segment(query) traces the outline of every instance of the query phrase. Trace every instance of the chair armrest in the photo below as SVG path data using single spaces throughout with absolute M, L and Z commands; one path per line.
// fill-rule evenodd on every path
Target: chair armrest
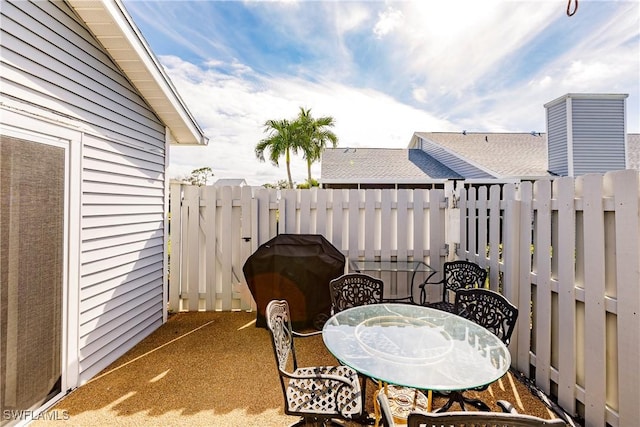
M 376 397 L 375 397 L 380 408 L 380 412 L 382 417 L 384 427 L 396 427 L 396 424 L 393 418 L 392 411 L 387 397 L 383 389 L 376 391 Z
M 499 400 L 495 403 L 501 408 L 503 412 L 508 413 L 516 414 L 518 413 L 511 403 L 505 400 Z
M 295 331 L 292 331 L 292 334 L 296 337 L 305 338 L 314 336 L 322 334 L 322 331 L 315 331 L 307 333 L 303 333 Z
M 303 375 L 291 373 L 280 369 L 281 374 L 287 378 L 304 380 L 305 379 L 318 379 L 329 380 L 339 382 L 347 385 L 352 386 L 352 381 L 348 378 L 340 375 L 326 374 L 317 373 L 312 375 Z
M 426 281 L 422 283 L 419 284 L 420 294 L 420 305 L 425 305 L 426 303 L 426 285 L 444 285 L 445 281 L 443 279 L 436 282 L 432 282 Z
M 445 281 L 444 280 L 440 280 L 436 282 L 432 282 L 426 281 L 419 284 L 419 287 L 423 293 L 426 286 L 427 285 L 444 285 Z

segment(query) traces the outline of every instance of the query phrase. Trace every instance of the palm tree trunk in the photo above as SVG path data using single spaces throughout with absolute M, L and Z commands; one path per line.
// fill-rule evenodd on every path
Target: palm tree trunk
M 312 163 L 310 159 L 307 159 L 308 178 L 308 183 L 310 187 L 311 185 L 312 177 L 311 173 L 311 169 Z
M 293 183 L 290 168 L 290 152 L 288 148 L 287 147 L 285 157 L 287 173 L 289 184 L 289 188 L 293 190 Z

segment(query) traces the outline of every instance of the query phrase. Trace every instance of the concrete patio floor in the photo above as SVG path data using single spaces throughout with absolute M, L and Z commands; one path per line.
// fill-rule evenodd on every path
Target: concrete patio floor
M 166 323 L 101 373 L 50 408 L 45 417 L 51 421 L 39 420 L 30 425 L 37 426 L 55 425 L 90 426 L 114 425 L 119 426 L 286 426 L 296 421 L 296 417 L 284 415 L 283 401 L 268 330 L 255 327 L 256 313 L 238 312 L 198 312 L 173 314 Z M 556 415 L 514 375 L 509 373 L 478 396 L 495 410 L 500 411 L 495 401 L 501 399 L 510 401 L 519 412 L 552 419 Z M 301 365 L 333 365 L 337 363 L 324 346 L 321 335 L 312 338 L 296 341 L 296 350 Z M 373 384 L 369 383 L 366 409 L 373 414 Z M 443 403 L 436 398 L 434 407 Z

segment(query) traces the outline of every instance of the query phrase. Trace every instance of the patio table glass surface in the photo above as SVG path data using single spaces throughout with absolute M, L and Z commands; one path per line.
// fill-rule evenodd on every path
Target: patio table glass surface
M 438 272 L 423 261 L 397 261 L 349 260 L 349 267 L 351 271 L 363 273 L 376 271 L 377 272 L 402 272 L 411 273 L 411 284 L 410 295 L 399 298 L 386 298 L 385 300 L 390 302 L 397 301 L 401 302 L 404 301 L 414 303 L 413 293 L 415 277 L 418 272 L 427 274 L 423 282 L 427 282 Z
M 427 264 L 421 261 L 370 261 L 350 260 L 349 262 L 351 270 L 360 272 L 369 271 L 384 271 L 407 272 L 436 272 L 433 268 Z
M 386 383 L 428 390 L 450 391 L 467 389 L 489 384 L 502 377 L 510 366 L 511 358 L 507 347 L 497 336 L 475 323 L 454 314 L 413 304 L 389 303 L 385 304 L 373 304 L 350 308 L 334 315 L 325 323 L 322 335 L 326 347 L 339 361 L 361 373 Z

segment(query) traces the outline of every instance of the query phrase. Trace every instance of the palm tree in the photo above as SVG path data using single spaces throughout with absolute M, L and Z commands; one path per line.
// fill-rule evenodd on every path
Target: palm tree
M 330 130 L 325 128 L 333 127 L 335 123 L 333 118 L 329 116 L 314 119 L 311 115 L 311 110 L 300 107 L 299 115 L 296 120 L 298 134 L 298 146 L 304 153 L 304 157 L 307 161 L 308 177 L 308 181 L 310 185 L 312 181 L 311 170 L 312 164 L 320 159 L 322 152 L 330 142 L 334 148 L 337 146 L 338 140 L 337 136 Z
M 265 161 L 264 152 L 268 149 L 270 153 L 269 158 L 275 166 L 279 166 L 279 158 L 284 154 L 286 165 L 289 188 L 293 188 L 293 183 L 290 168 L 290 159 L 292 151 L 296 155 L 298 148 L 296 134 L 296 125 L 285 119 L 281 120 L 267 120 L 264 125 L 264 132 L 269 132 L 268 136 L 260 141 L 255 148 L 255 153 L 260 161 Z

